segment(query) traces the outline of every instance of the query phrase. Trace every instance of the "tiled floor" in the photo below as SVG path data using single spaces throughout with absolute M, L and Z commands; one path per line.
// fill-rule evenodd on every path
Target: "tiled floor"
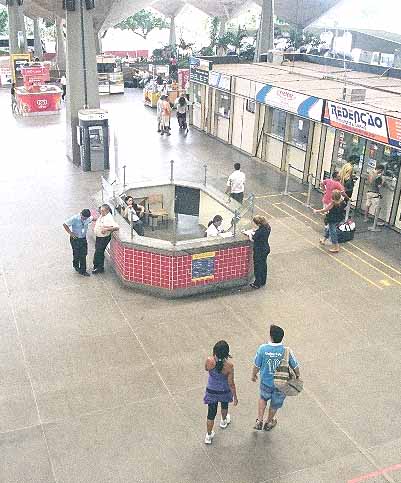
M 70 244 L 62 227 L 63 220 L 88 205 L 90 196 L 100 188 L 100 173 L 83 173 L 64 158 L 64 116 L 17 120 L 10 116 L 8 93 L 0 90 L 1 175 L 0 180 L 1 221 L 0 265 L 0 481 L 6 483 L 107 483 L 210 483 L 284 483 L 401 482 L 401 436 L 400 293 L 400 236 L 387 230 L 375 235 L 360 229 L 355 241 L 335 257 L 316 246 L 321 222 L 299 203 L 303 187 L 291 182 L 294 198 L 268 197 L 257 199 L 258 211 L 271 217 L 272 230 L 268 288 L 254 292 L 245 289 L 176 301 L 153 298 L 122 288 L 110 270 L 100 277 L 80 278 L 71 268 Z M 192 129 L 186 138 L 174 129 L 171 138 L 162 138 L 156 134 L 154 112 L 142 106 L 139 91 L 102 99 L 119 139 L 120 165 L 126 164 L 128 180 L 169 176 L 170 159 L 174 159 L 177 177 L 198 180 L 207 162 L 210 183 L 221 190 L 234 161 L 241 161 L 248 178 L 247 189 L 261 195 L 281 192 L 284 178 L 268 167 Z M 257 387 L 250 380 L 252 358 L 258 345 L 265 340 L 268 324 L 276 322 L 286 329 L 286 340 L 299 357 L 306 388 L 301 397 L 287 401 L 279 416 L 279 424 L 273 432 L 261 434 L 251 430 L 256 415 Z M 212 447 L 203 445 L 206 412 L 202 400 L 206 376 L 202 363 L 215 342 L 223 337 L 229 341 L 236 366 L 239 406 L 232 409 L 233 422 L 229 429 L 217 431 Z

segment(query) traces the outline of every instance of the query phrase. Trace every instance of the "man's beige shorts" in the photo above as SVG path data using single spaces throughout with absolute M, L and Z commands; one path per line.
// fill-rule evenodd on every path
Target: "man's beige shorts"
M 366 208 L 371 208 L 373 212 L 375 212 L 380 202 L 380 197 L 378 193 L 372 192 L 367 192 L 366 197 Z

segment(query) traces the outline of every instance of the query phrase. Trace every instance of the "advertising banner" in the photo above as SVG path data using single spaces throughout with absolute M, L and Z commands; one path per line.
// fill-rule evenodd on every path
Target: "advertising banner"
M 266 85 L 256 93 L 256 100 L 257 102 L 281 109 L 298 115 L 307 118 L 317 121 L 322 121 L 323 103 L 323 99 L 298 93 L 269 85 Z
M 401 147 L 401 119 L 394 118 L 390 117 L 387 117 L 387 123 L 389 140 L 389 144 L 393 146 L 395 146 L 399 148 Z
M 51 113 L 59 111 L 61 107 L 61 89 L 54 92 L 48 92 L 36 94 L 31 94 L 23 92 L 20 92 L 17 90 L 16 98 L 20 114 L 24 116 L 29 115 L 35 113 Z
M 227 75 L 214 71 L 210 71 L 209 76 L 209 85 L 218 89 L 223 90 L 230 91 L 231 87 L 231 76 Z
M 29 53 L 27 54 L 12 54 L 11 57 L 11 62 L 12 74 L 13 82 L 14 82 L 18 85 L 22 84 L 23 76 L 22 78 L 21 68 L 26 64 L 30 62 L 31 55 Z
M 324 122 L 336 128 L 351 132 L 376 141 L 384 143 L 388 143 L 388 137 L 387 133 L 386 120 L 384 115 L 358 108 L 330 101 L 326 101 L 325 113 L 324 118 Z
M 192 281 L 209 280 L 214 278 L 215 252 L 206 252 L 192 255 Z
M 190 74 L 190 70 L 188 69 L 178 69 L 178 80 L 179 88 L 182 90 L 186 89 L 187 84 L 189 81 Z

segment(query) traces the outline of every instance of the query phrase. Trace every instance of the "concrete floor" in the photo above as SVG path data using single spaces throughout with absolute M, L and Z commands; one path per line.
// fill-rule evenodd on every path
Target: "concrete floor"
M 257 199 L 259 213 L 268 213 L 272 224 L 272 253 L 269 259 L 269 281 L 266 290 L 252 291 L 246 289 L 177 301 L 155 299 L 121 287 L 112 271 L 86 280 L 71 270 L 71 252 L 62 224 L 63 220 L 88 205 L 89 196 L 100 187 L 99 173 L 83 173 L 64 159 L 64 116 L 16 120 L 8 113 L 9 93 L 0 90 L 1 175 L 0 188 L 2 238 L 0 245 L 0 481 L 6 483 L 107 483 L 161 482 L 166 483 L 286 483 L 401 482 L 401 351 L 399 235 L 386 230 L 374 235 L 363 231 L 335 257 L 317 246 L 321 220 L 301 205 L 303 187 L 292 183 L 293 197 L 271 196 Z M 199 180 L 204 162 L 208 164 L 210 182 L 222 189 L 234 162 L 240 160 L 248 177 L 248 189 L 260 195 L 279 193 L 283 186 L 282 176 L 266 166 L 192 129 L 186 138 L 174 130 L 170 139 L 156 135 L 154 112 L 142 106 L 138 90 L 122 96 L 102 99 L 119 133 L 120 163 L 126 163 L 128 175 L 137 180 L 169 174 L 170 159 L 175 159 L 180 176 Z M 256 414 L 258 388 L 250 380 L 252 359 L 258 345 L 266 339 L 267 327 L 273 321 L 286 329 L 286 342 L 298 354 L 306 391 L 298 398 L 288 399 L 279 416 L 279 423 L 272 433 L 256 433 L 252 428 Z M 206 412 L 202 400 L 206 376 L 202 366 L 215 341 L 227 338 L 235 361 L 239 405 L 231 410 L 233 423 L 226 431 L 218 430 L 212 447 L 203 444 Z

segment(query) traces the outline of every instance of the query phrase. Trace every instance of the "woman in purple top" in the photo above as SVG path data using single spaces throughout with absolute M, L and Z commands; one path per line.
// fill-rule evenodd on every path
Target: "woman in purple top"
M 228 413 L 228 403 L 233 402 L 235 407 L 238 403 L 234 378 L 234 367 L 233 363 L 228 361 L 230 357 L 229 350 L 229 346 L 226 341 L 222 340 L 215 344 L 213 351 L 213 356 L 208 357 L 205 363 L 205 370 L 209 372 L 209 376 L 204 398 L 204 403 L 208 405 L 207 426 L 207 433 L 205 437 L 205 444 L 211 444 L 215 434 L 213 429 L 219 401 L 221 406 L 221 417 L 220 428 L 225 429 L 231 421 L 230 415 Z

